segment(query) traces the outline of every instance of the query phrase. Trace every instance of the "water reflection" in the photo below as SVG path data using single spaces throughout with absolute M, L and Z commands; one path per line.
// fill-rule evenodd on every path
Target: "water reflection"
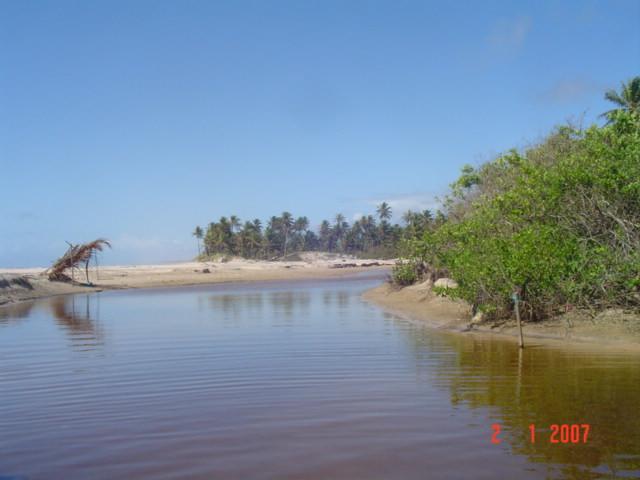
M 640 444 L 637 408 L 640 403 L 640 364 L 636 357 L 543 347 L 520 350 L 512 342 L 432 331 L 401 320 L 359 300 L 361 292 L 374 284 L 336 281 L 313 284 L 235 286 L 122 292 L 58 298 L 20 305 L 0 319 L 0 406 L 1 456 L 0 474 L 28 474 L 29 478 L 155 479 L 198 478 L 330 478 L 334 479 L 515 478 L 604 478 L 637 476 Z M 592 430 L 588 445 L 550 444 L 547 439 L 550 424 L 590 423 Z M 491 423 L 502 424 L 501 446 L 491 445 Z M 103 351 L 106 337 L 110 347 L 107 355 L 73 355 L 69 351 Z M 535 423 L 539 432 L 535 445 L 529 441 L 529 425 Z
M 349 306 L 351 298 L 351 296 L 348 291 L 340 290 L 325 290 L 323 293 L 323 302 L 326 307 L 336 305 L 340 308 L 343 309 Z
M 451 403 L 477 409 L 490 409 L 503 430 L 502 437 L 514 453 L 525 455 L 533 462 L 548 464 L 549 476 L 576 479 L 629 477 L 640 470 L 640 361 L 640 357 L 634 360 L 627 355 L 617 355 L 574 348 L 562 349 L 539 345 L 520 350 L 514 342 L 482 339 L 454 334 L 433 335 L 429 330 L 416 328 L 408 330 L 420 365 L 426 358 L 436 360 L 435 383 L 449 390 Z M 550 443 L 550 426 L 554 424 L 586 424 L 592 426 L 587 444 Z M 529 424 L 536 425 L 536 442 L 531 444 Z M 434 355 L 450 349 L 456 355 Z
M 49 300 L 48 306 L 57 324 L 68 334 L 72 347 L 76 350 L 93 350 L 104 345 L 104 332 L 99 322 L 100 314 L 100 296 L 98 295 L 86 295 L 82 296 L 78 295 L 53 297 Z
M 35 305 L 35 302 L 29 301 L 2 306 L 0 309 L 0 326 L 16 323 L 29 317 Z
M 267 304 L 271 311 L 277 312 L 288 319 L 308 314 L 311 301 L 311 296 L 308 291 L 291 291 L 252 292 L 241 295 L 235 294 L 212 294 L 207 297 L 208 303 L 214 312 L 222 311 L 227 318 L 233 318 L 250 317 L 261 314 Z M 199 303 L 202 299 L 198 297 Z

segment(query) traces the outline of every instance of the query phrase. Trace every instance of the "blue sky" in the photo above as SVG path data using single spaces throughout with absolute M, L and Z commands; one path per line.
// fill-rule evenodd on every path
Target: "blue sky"
M 1 0 L 0 13 L 0 265 L 6 267 L 45 265 L 65 249 L 65 240 L 76 242 L 103 236 L 112 240 L 115 248 L 102 257 L 105 263 L 136 263 L 187 259 L 195 254 L 192 228 L 225 215 L 265 219 L 284 210 L 309 217 L 314 225 L 341 212 L 348 218 L 372 211 L 377 202 L 387 199 L 397 212 L 433 206 L 465 163 L 478 164 L 507 149 L 536 142 L 555 125 L 572 118 L 591 123 L 607 108 L 602 92 L 640 73 L 640 5 L 639 1 L 525 2 L 292 1 L 176 2 L 145 1 L 43 2 Z

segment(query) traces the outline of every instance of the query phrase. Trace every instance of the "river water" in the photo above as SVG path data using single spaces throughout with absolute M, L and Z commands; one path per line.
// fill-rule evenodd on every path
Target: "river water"
M 52 298 L 0 310 L 0 479 L 413 479 L 444 478 L 500 479 L 505 478 L 640 478 L 640 357 L 628 354 L 595 352 L 585 347 L 561 348 L 532 344 L 522 352 L 511 341 L 438 331 L 392 316 L 361 300 L 360 294 L 382 280 L 372 275 L 351 279 L 109 292 Z M 552 424 L 560 427 L 553 444 Z

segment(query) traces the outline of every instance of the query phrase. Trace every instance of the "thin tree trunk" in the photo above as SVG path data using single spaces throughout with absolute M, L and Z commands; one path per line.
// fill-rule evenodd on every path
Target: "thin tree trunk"
M 286 260 L 287 250 L 288 232 L 285 229 L 284 251 L 284 255 L 283 255 Z
M 520 315 L 519 308 L 519 299 L 517 295 L 518 294 L 514 295 L 515 311 L 518 329 L 519 331 L 519 346 L 521 349 L 524 348 L 523 334 Z
M 94 259 L 96 270 L 96 279 L 99 280 L 99 267 L 97 254 L 98 253 L 94 252 Z

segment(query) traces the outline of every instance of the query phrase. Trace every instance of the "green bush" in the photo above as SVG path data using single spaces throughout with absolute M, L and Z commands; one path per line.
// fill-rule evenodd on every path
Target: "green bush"
M 415 264 L 412 262 L 407 262 L 400 259 L 394 266 L 392 270 L 392 279 L 393 283 L 403 286 L 411 285 L 417 281 L 418 277 Z
M 612 116 L 611 124 L 580 131 L 567 127 L 560 128 L 541 144 L 522 153 L 513 151 L 476 169 L 466 166 L 459 180 L 453 184 L 451 194 L 445 202 L 447 218 L 441 225 L 413 241 L 410 258 L 415 262 L 426 262 L 433 268 L 446 269 L 459 285 L 456 295 L 478 306 L 508 315 L 512 307 L 511 296 L 515 289 L 521 290 L 524 314 L 535 320 L 552 314 L 568 304 L 592 308 L 617 306 L 638 309 L 640 304 L 640 122 L 637 115 L 622 112 Z M 397 277 L 410 276 L 409 266 L 401 265 Z

